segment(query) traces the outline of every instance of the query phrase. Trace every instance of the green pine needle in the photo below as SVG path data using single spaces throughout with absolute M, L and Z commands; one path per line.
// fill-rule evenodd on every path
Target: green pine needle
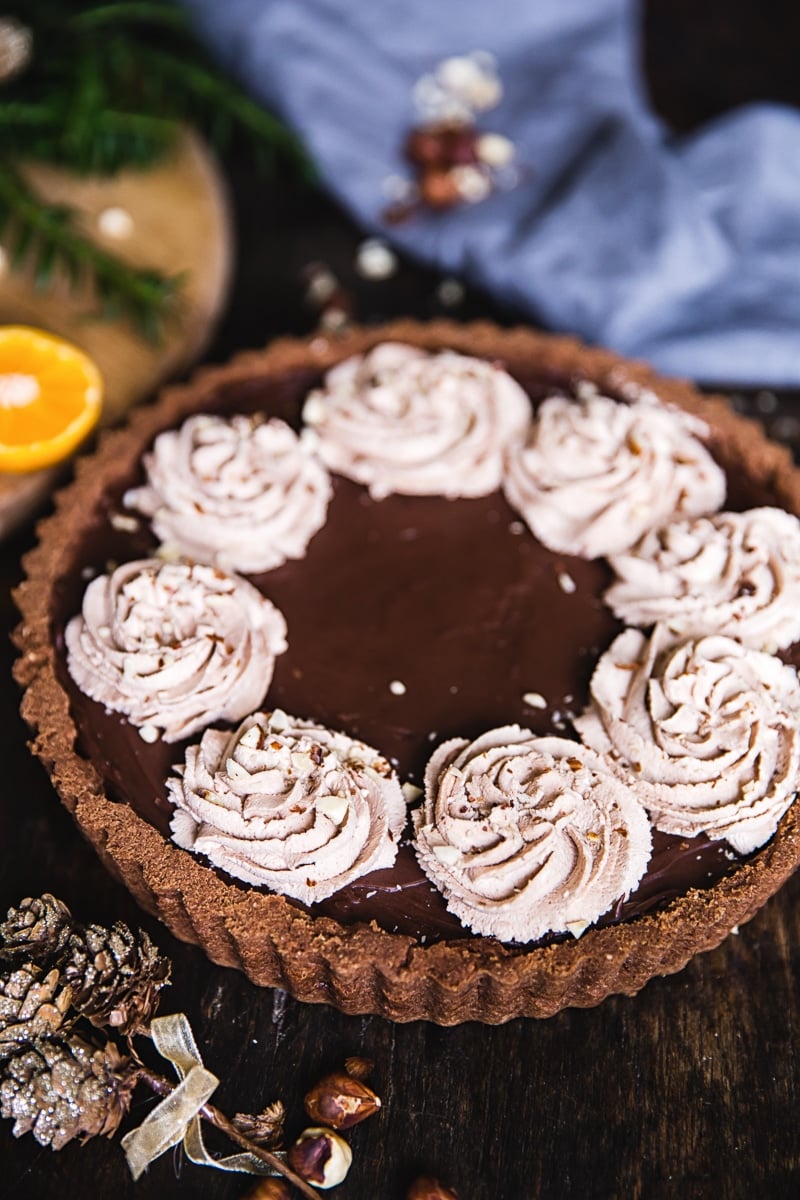
M 216 131 L 216 139 L 226 144 L 235 124 L 254 137 L 256 145 L 282 150 L 295 157 L 299 154 L 297 141 L 282 123 L 224 79 L 215 75 L 204 66 L 183 59 L 174 54 L 145 46 L 142 50 L 142 62 L 155 77 L 166 81 L 172 93 L 172 103 L 181 109 L 182 115 L 208 121 L 212 134 Z
M 77 30 L 93 30 L 139 23 L 154 25 L 185 31 L 188 27 L 186 17 L 183 11 L 171 5 L 143 0 L 141 2 L 120 0 L 118 3 L 106 4 L 81 12 L 70 18 L 70 25 Z

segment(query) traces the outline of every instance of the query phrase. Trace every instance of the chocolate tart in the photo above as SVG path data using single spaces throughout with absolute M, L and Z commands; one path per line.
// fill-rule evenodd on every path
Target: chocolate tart
M 79 462 L 75 481 L 57 496 L 55 514 L 40 525 L 40 542 L 26 559 L 27 578 L 18 589 L 17 678 L 24 689 L 22 713 L 34 731 L 33 750 L 44 762 L 61 798 L 108 868 L 179 938 L 200 945 L 213 962 L 241 969 L 257 985 L 282 987 L 303 1001 L 330 1003 L 349 1013 L 376 1013 L 397 1021 L 424 1019 L 447 1025 L 471 1019 L 496 1024 L 520 1016 L 546 1017 L 568 1006 L 593 1006 L 611 993 L 633 994 L 655 975 L 674 972 L 754 915 L 800 863 L 798 804 L 791 805 L 770 843 L 744 861 L 717 843 L 656 835 L 653 859 L 637 891 L 582 936 L 517 947 L 470 934 L 458 925 L 420 871 L 410 848 L 402 846 L 394 869 L 374 873 L 314 909 L 239 883 L 169 842 L 165 778 L 183 747 L 145 743 L 127 722 L 81 695 L 66 671 L 63 632 L 92 573 L 150 552 L 155 542 L 147 526 L 118 519 L 124 491 L 142 478 L 141 458 L 157 434 L 195 412 L 266 412 L 298 425 L 303 399 L 331 365 L 387 339 L 499 360 L 536 402 L 554 391 L 570 394 L 583 379 L 622 401 L 645 391 L 703 418 L 709 428 L 708 447 L 728 475 L 728 508 L 774 504 L 800 514 L 800 476 L 785 449 L 768 442 L 756 425 L 734 414 L 726 403 L 606 351 L 520 329 L 404 322 L 306 341 L 284 340 L 200 373 L 134 416 L 126 428 L 106 434 L 95 454 Z M 311 541 L 306 558 L 252 579 L 286 614 L 290 650 L 279 658 L 265 708 L 277 706 L 361 737 L 396 762 L 401 777 L 417 783 L 435 742 L 516 721 L 538 733 L 569 731 L 568 718 L 586 703 L 592 666 L 620 627 L 600 599 L 608 580 L 607 565 L 551 553 L 526 534 L 500 494 L 469 500 L 393 496 L 376 503 L 356 484 L 337 477 L 327 524 Z M 532 709 L 522 698 L 534 690 L 550 698 L 547 710 Z M 405 694 L 387 686 L 400 678 Z

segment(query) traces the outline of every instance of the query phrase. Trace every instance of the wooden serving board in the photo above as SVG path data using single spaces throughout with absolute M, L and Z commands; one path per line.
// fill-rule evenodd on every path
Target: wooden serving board
M 124 322 L 92 319 L 98 307 L 90 286 L 71 291 L 65 278 L 57 278 L 45 293 L 35 290 L 32 269 L 12 272 L 7 266 L 0 278 L 0 323 L 35 326 L 65 337 L 82 347 L 96 362 L 104 378 L 105 395 L 102 424 L 115 423 L 136 403 L 150 395 L 160 383 L 188 366 L 200 355 L 211 335 L 226 298 L 231 274 L 233 238 L 227 191 L 217 163 L 197 134 L 183 132 L 169 158 L 147 170 L 125 170 L 110 178 L 81 177 L 45 164 L 24 164 L 24 176 L 48 201 L 66 204 L 80 212 L 83 226 L 96 243 L 139 266 L 154 267 L 167 274 L 185 274 L 180 315 L 171 323 L 162 342 L 152 346 Z M 58 468 L 21 475 L 0 474 L 0 538 L 6 536 L 42 503 L 60 472 Z M 121 224 L 107 217 L 108 210 L 120 210 L 130 218 L 127 236 L 115 236 L 103 228 Z

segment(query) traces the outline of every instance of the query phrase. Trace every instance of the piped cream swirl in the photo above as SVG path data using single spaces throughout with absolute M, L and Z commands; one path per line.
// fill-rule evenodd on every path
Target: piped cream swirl
M 492 363 L 447 351 L 433 354 L 402 344 L 382 343 L 367 354 L 342 361 L 327 374 L 323 388 L 310 394 L 303 413 L 312 446 L 330 469 L 367 486 L 375 500 L 393 493 L 453 497 L 486 495 L 500 487 L 505 453 L 510 446 L 523 441 L 531 418 L 530 402 L 524 391 L 504 370 Z
M 610 559 L 618 579 L 604 596 L 607 604 L 627 625 L 650 626 L 663 621 L 676 636 L 722 633 L 755 648 L 772 652 L 800 639 L 800 522 L 795 516 L 777 508 L 764 507 L 740 513 L 727 512 L 691 520 L 677 521 L 649 533 L 627 553 Z
M 701 421 L 645 397 L 626 405 L 597 393 L 592 385 L 583 385 L 576 400 L 552 396 L 541 403 L 526 444 L 510 451 L 504 486 L 508 502 L 520 513 L 536 537 L 551 550 L 591 558 L 620 553 L 635 543 L 648 530 L 680 516 L 693 516 L 718 510 L 725 497 L 725 477 L 699 439 L 707 429 Z
M 651 832 L 645 811 L 597 755 L 572 740 L 554 737 L 539 738 L 516 725 L 491 730 L 472 742 L 460 738 L 445 743 L 433 754 L 426 771 L 424 804 L 414 815 L 416 851 L 422 868 L 445 896 L 448 908 L 472 931 L 508 941 L 527 942 L 550 932 L 572 931 L 576 936 L 637 885 L 651 854 Z
M 242 415 L 225 418 L 202 414 L 189 417 L 179 429 L 160 433 L 145 460 L 147 484 L 126 493 L 125 503 L 151 518 L 156 536 L 183 556 L 249 574 L 270 570 L 288 559 L 302 558 L 309 541 L 325 522 L 330 492 L 328 473 L 287 424 L 275 418 L 266 422 Z
M 406 806 L 398 779 L 389 764 L 376 750 L 346 735 L 278 711 L 251 714 L 234 733 L 207 729 L 199 744 L 188 747 L 179 778 L 168 780 L 169 793 L 175 807 L 171 823 L 174 840 L 182 847 L 201 854 L 238 879 L 310 903 L 324 899 L 367 872 L 392 865 L 406 817 Z
M 776 658 L 719 635 L 676 642 L 658 625 L 650 639 L 636 629 L 625 630 L 600 659 L 591 682 L 591 704 L 574 723 L 584 742 L 603 756 L 648 810 L 656 828 L 688 838 L 704 832 L 712 839 L 725 839 L 738 853 L 747 854 L 768 841 L 796 794 L 800 764 L 800 687 L 796 671 Z
M 160 731 L 166 741 L 180 740 L 218 719 L 237 720 L 260 704 L 271 682 L 275 656 L 286 649 L 286 625 L 282 614 L 247 581 L 206 565 L 145 559 L 124 564 L 108 575 L 97 576 L 86 588 L 80 613 L 66 625 L 67 666 L 80 690 L 109 709 L 123 713 L 134 724 L 155 737 Z

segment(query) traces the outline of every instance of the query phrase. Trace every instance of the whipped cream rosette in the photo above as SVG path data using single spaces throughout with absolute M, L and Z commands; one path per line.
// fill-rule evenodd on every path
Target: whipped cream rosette
M 248 582 L 207 565 L 146 559 L 126 563 L 107 575 L 98 576 L 86 587 L 81 613 L 69 622 L 65 631 L 68 670 L 83 692 L 109 709 L 121 712 L 152 740 L 161 732 L 166 741 L 178 741 L 216 720 L 238 720 L 261 702 L 271 682 L 275 656 L 286 649 L 286 625 L 282 614 Z
M 556 551 L 589 558 L 617 554 L 629 548 L 647 531 L 679 516 L 694 516 L 718 510 L 725 498 L 725 477 L 699 439 L 707 430 L 701 421 L 681 411 L 664 406 L 646 396 L 627 404 L 600 395 L 592 385 L 582 384 L 576 400 L 555 396 L 542 401 L 525 445 L 511 449 L 503 488 L 509 501 L 544 545 Z
M 629 626 L 649 626 L 663 621 L 676 636 L 722 633 L 755 648 L 773 652 L 800 639 L 800 522 L 794 515 L 776 508 L 764 507 L 740 513 L 726 512 L 690 520 L 676 521 L 649 533 L 628 552 L 610 559 L 618 579 L 605 594 L 606 603 Z
M 623 631 L 599 661 L 592 679 L 590 707 L 574 723 L 585 744 L 602 754 L 648 810 L 656 828 L 690 838 L 704 832 L 712 839 L 725 839 L 738 853 L 748 854 L 769 840 L 797 792 L 800 767 L 800 684 L 795 670 L 774 657 L 718 634 L 677 642 L 659 625 L 650 639 L 634 628 Z
M 392 493 L 462 497 L 487 495 L 500 487 L 506 450 L 523 440 L 532 416 L 529 399 L 520 386 L 498 365 L 449 351 L 432 354 L 398 343 L 385 343 L 335 366 L 326 376 L 324 387 L 310 394 L 303 413 L 312 446 L 330 469 L 367 486 L 373 498 L 380 499 Z
M 174 840 L 182 847 L 207 856 L 212 863 L 245 882 L 270 889 L 309 904 L 324 899 L 367 872 L 392 865 L 406 817 L 406 805 L 397 775 L 379 752 L 351 737 L 278 711 L 250 715 L 234 733 L 207 729 L 199 744 L 188 747 L 179 778 L 169 780 L 168 789 L 176 808 L 171 821 Z
M 444 894 L 448 907 L 472 931 L 508 941 L 527 942 L 551 932 L 572 931 L 576 936 L 634 888 L 644 872 L 651 853 L 651 831 L 645 810 L 598 756 L 572 740 L 555 737 L 538 737 L 516 725 L 490 730 L 472 742 L 460 738 L 446 742 L 433 754 L 426 771 L 424 804 L 414 815 L 416 852 L 424 871 Z
M 270 570 L 288 559 L 302 558 L 309 541 L 325 522 L 330 492 L 329 474 L 287 424 L 277 418 L 265 422 L 242 414 L 226 418 L 209 415 L 193 415 L 179 429 L 160 433 L 145 460 L 147 484 L 127 492 L 124 503 L 151 518 L 156 536 L 183 556 L 249 574 Z

